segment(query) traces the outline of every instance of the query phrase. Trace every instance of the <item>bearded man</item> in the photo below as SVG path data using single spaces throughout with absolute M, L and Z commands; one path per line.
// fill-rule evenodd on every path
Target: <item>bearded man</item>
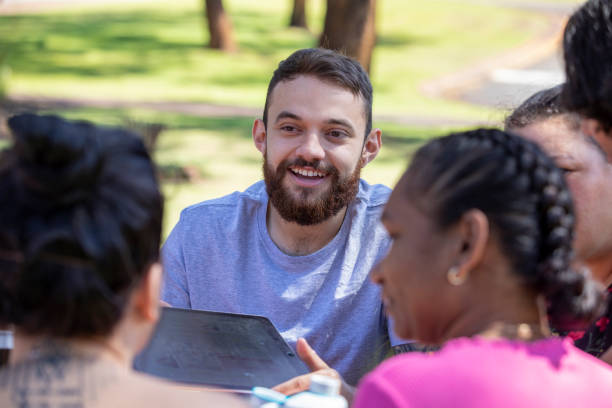
M 369 281 L 369 272 L 387 251 L 391 241 L 378 220 L 391 190 L 381 185 L 371 185 L 360 179 L 360 169 L 375 158 L 381 148 L 381 130 L 372 128 L 372 87 L 367 75 L 357 61 L 328 50 L 306 49 L 297 51 L 280 63 L 270 82 L 262 119 L 255 120 L 252 131 L 255 146 L 262 153 L 264 179 L 245 190 L 186 208 L 162 249 L 166 273 L 161 299 L 175 307 L 268 316 L 293 348 L 299 338 L 305 338 L 312 349 L 303 340 L 297 344 L 298 353 L 314 371 L 326 367 L 314 352 L 338 371 L 348 384 L 353 385 L 386 355 L 390 346 L 387 321 L 382 310 L 378 288 Z

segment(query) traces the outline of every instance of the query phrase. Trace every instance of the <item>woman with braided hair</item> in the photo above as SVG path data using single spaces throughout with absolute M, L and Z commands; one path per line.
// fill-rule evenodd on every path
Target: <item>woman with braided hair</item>
M 399 336 L 442 346 L 441 350 L 432 354 L 406 354 L 394 357 L 384 363 L 362 381 L 357 392 L 355 407 L 504 407 L 533 406 L 544 407 L 609 406 L 609 388 L 612 383 L 612 371 L 607 365 L 574 347 L 570 340 L 549 337 L 547 316 L 555 326 L 570 329 L 586 325 L 600 310 L 602 290 L 586 273 L 571 268 L 574 217 L 571 197 L 561 172 L 550 158 L 534 143 L 500 130 L 479 129 L 432 140 L 416 152 L 411 164 L 393 191 L 381 219 L 394 241 L 390 252 L 373 273 L 372 279 L 382 287 L 383 298 Z
M 8 123 L 14 137 L 14 145 L 0 154 L 0 324 L 14 325 L 15 344 L 9 365 L 0 371 L 0 407 L 197 407 L 240 406 L 237 402 L 225 396 L 199 391 L 189 391 L 130 370 L 132 357 L 146 344 L 158 317 L 161 268 L 158 262 L 162 217 L 162 199 L 151 160 L 142 142 L 133 135 L 121 130 L 100 128 L 84 122 L 72 123 L 56 117 L 26 114 L 10 118 Z

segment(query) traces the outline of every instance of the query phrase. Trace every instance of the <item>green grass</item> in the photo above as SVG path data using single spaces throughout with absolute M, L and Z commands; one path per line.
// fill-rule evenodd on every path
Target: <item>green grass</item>
M 70 119 L 87 119 L 99 124 L 112 125 L 124 125 L 126 117 L 142 122 L 153 121 L 164 124 L 169 128 L 161 134 L 155 156 L 156 162 L 161 166 L 174 165 L 191 167 L 199 176 L 195 181 L 187 183 L 164 183 L 163 188 L 166 198 L 166 206 L 164 226 L 164 237 L 177 221 L 181 210 L 187 206 L 203 200 L 225 195 L 237 190 L 242 190 L 262 178 L 261 167 L 261 155 L 254 147 L 251 137 L 252 120 L 240 117 L 230 118 L 206 118 L 176 114 L 167 114 L 138 110 L 123 111 L 108 109 L 89 109 L 54 110 L 45 112 L 59 114 Z M 415 128 L 386 123 L 373 123 L 383 130 L 383 147 L 378 157 L 364 169 L 362 175 L 369 183 L 380 183 L 393 186 L 407 166 L 409 157 L 416 148 L 429 138 L 441 135 L 452 129 L 446 128 Z M 0 140 L 0 146 L 7 141 Z
M 279 61 L 296 49 L 314 46 L 323 21 L 323 0 L 310 0 L 308 12 L 312 32 L 286 27 L 291 2 L 280 0 L 259 1 L 239 0 L 225 1 L 234 23 L 240 51 L 234 54 L 226 54 L 203 47 L 207 40 L 199 0 L 176 0 L 171 2 L 156 1 L 129 5 L 90 6 L 32 15 L 0 16 L 0 48 L 11 51 L 6 61 L 12 70 L 9 85 L 9 93 L 148 101 L 155 100 L 198 101 L 262 107 L 268 80 Z M 375 92 L 375 112 L 380 113 L 411 113 L 480 119 L 490 117 L 492 111 L 466 104 L 422 97 L 418 87 L 425 80 L 449 73 L 524 42 L 545 27 L 544 19 L 532 13 L 481 4 L 468 4 L 447 0 L 420 1 L 386 0 L 378 3 L 378 44 L 373 55 L 372 76 Z
M 197 101 L 262 107 L 269 77 L 279 61 L 296 49 L 314 46 L 323 21 L 324 0 L 310 0 L 308 12 L 311 32 L 286 27 L 291 2 L 282 0 L 253 1 L 247 0 L 228 0 L 224 2 L 233 20 L 240 51 L 234 54 L 226 54 L 203 47 L 207 40 L 199 0 L 178 0 L 167 2 L 158 0 L 146 3 L 78 6 L 34 15 L 0 16 L 0 54 L 9 51 L 5 61 L 13 71 L 8 85 L 10 93 L 123 100 Z M 418 90 L 422 82 L 468 66 L 481 59 L 502 52 L 531 38 L 545 28 L 545 21 L 536 14 L 485 4 L 475 4 L 450 0 L 432 0 L 424 2 L 387 0 L 378 2 L 378 44 L 373 55 L 372 78 L 375 91 L 374 113 L 401 113 L 417 115 L 440 116 L 486 121 L 495 116 L 495 111 L 466 104 L 423 97 Z M 164 123 L 168 128 L 159 140 L 156 161 L 163 166 L 177 165 L 191 169 L 199 176 L 191 183 L 165 183 L 163 187 L 167 200 L 164 234 L 177 222 L 179 211 L 187 205 L 242 189 L 261 178 L 261 157 L 250 141 L 251 118 L 206 118 L 133 109 L 84 109 L 54 111 L 70 118 L 88 119 L 98 123 L 123 125 L 128 118 L 143 122 Z M 363 177 L 370 182 L 393 185 L 407 165 L 407 157 L 426 139 L 449 131 L 443 127 L 417 128 L 384 123 L 374 123 L 383 129 L 383 148 L 378 158 L 364 169 Z

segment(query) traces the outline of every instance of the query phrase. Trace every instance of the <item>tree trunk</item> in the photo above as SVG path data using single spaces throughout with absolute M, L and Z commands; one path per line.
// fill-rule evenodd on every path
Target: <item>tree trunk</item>
M 231 52 L 236 50 L 236 46 L 233 35 L 233 29 L 231 21 L 229 17 L 225 11 L 221 0 L 205 0 L 205 6 L 208 23 L 208 27 L 210 35 L 209 47 L 215 49 Z
M 293 9 L 289 25 L 293 27 L 299 27 L 303 28 L 308 29 L 306 19 L 306 13 L 305 8 L 306 0 L 294 0 L 293 5 Z
M 376 0 L 327 0 L 327 8 L 323 32 L 319 40 L 319 47 L 335 50 L 354 58 L 360 62 L 366 71 L 370 72 L 370 68 L 372 53 L 376 40 L 375 19 Z

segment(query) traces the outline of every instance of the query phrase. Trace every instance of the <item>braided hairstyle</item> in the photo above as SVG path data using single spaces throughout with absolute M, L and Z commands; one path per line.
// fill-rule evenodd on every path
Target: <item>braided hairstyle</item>
M 472 209 L 479 209 L 488 217 L 492 232 L 497 236 L 504 254 L 510 260 L 512 268 L 522 279 L 525 284 L 547 298 L 549 317 L 554 326 L 568 328 L 590 321 L 599 310 L 602 294 L 598 286 L 583 274 L 572 269 L 570 265 L 573 256 L 572 245 L 574 220 L 571 196 L 561 171 L 554 163 L 536 144 L 520 137 L 496 129 L 477 129 L 432 140 L 417 151 L 408 170 L 410 182 L 430 206 L 429 210 L 442 229 L 458 221 L 464 213 Z
M 0 323 L 12 323 L 26 333 L 68 338 L 109 334 L 122 315 L 132 289 L 152 263 L 158 260 L 161 230 L 162 201 L 151 160 L 140 138 L 121 130 L 97 127 L 85 122 L 68 122 L 57 117 L 23 114 L 9 119 L 8 124 L 14 137 L 14 144 L 0 155 L 0 307 Z

